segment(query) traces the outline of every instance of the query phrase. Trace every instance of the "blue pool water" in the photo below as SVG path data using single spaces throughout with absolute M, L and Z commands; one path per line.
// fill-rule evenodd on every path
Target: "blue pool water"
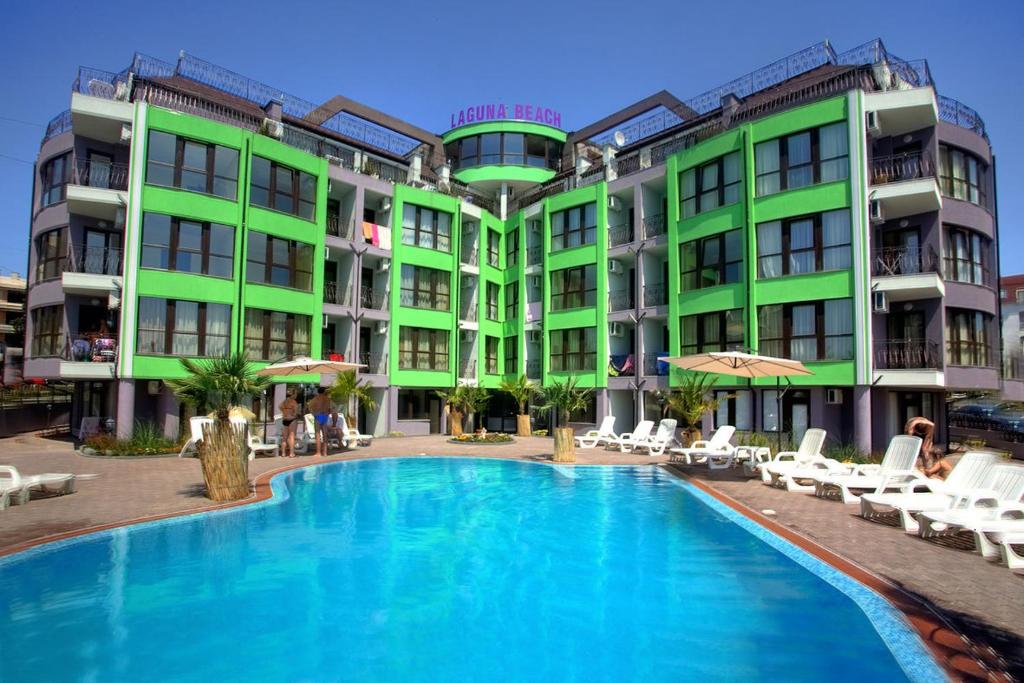
M 836 589 L 852 583 L 720 506 L 695 489 L 651 467 L 571 468 L 493 460 L 414 458 L 338 463 L 291 472 L 275 479 L 275 498 L 262 504 L 108 532 L 34 550 L 0 561 L 0 681 L 104 681 L 470 681 L 853 680 L 864 681 L 926 680 L 940 675 L 918 641 L 877 597 L 860 588 Z M 908 653 L 899 663 L 892 651 Z

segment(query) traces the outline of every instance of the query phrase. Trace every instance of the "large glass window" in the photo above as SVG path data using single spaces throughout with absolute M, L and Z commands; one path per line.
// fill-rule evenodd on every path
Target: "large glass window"
M 490 133 L 462 138 L 451 142 L 444 146 L 446 157 L 454 170 L 482 165 L 522 165 L 559 170 L 563 144 L 539 135 L 507 132 L 505 133 Z
M 558 250 L 596 243 L 596 203 L 589 203 L 569 209 L 551 213 L 551 251 Z
M 43 208 L 66 199 L 66 187 L 71 177 L 71 152 L 49 159 L 43 167 L 41 173 L 41 196 L 40 204 Z
M 297 356 L 309 356 L 311 352 L 311 316 L 250 308 L 247 308 L 245 316 L 244 347 L 250 358 L 274 361 Z
M 518 264 L 519 242 L 519 229 L 512 229 L 506 236 L 506 268 L 510 268 Z
M 62 305 L 35 308 L 31 310 L 32 328 L 31 353 L 32 357 L 48 357 L 57 356 L 62 353 L 64 340 L 63 327 L 64 310 Z
M 486 316 L 488 320 L 497 321 L 499 318 L 499 301 L 500 287 L 497 283 L 491 282 L 486 282 Z
M 499 356 L 499 337 L 487 335 L 485 338 L 485 372 L 488 374 L 498 374 L 499 370 L 499 366 L 498 362 Z
M 407 307 L 445 311 L 450 310 L 450 291 L 451 273 L 443 270 L 403 264 L 401 268 L 400 299 L 400 305 Z
M 402 326 L 399 333 L 399 368 L 404 369 L 432 370 L 445 371 L 449 370 L 449 334 L 448 330 L 422 328 Z
M 949 280 L 987 286 L 991 286 L 989 263 L 991 248 L 991 241 L 980 233 L 964 228 L 946 225 L 945 229 L 944 252 L 944 277 Z
M 743 309 L 732 309 L 699 315 L 683 316 L 680 320 L 681 353 L 684 355 L 702 353 L 742 350 L 744 343 Z
M 680 244 L 681 286 L 683 291 L 698 289 L 740 282 L 742 277 L 743 246 L 742 231 L 738 229 Z
M 739 201 L 742 172 L 740 152 L 734 152 L 702 165 L 685 170 L 680 176 L 680 193 L 682 204 L 682 217 L 685 218 Z
M 947 309 L 946 318 L 947 362 L 951 365 L 983 367 L 991 367 L 994 360 L 989 331 L 992 321 L 992 316 L 976 311 L 957 309 Z
M 848 208 L 814 215 L 757 224 L 758 278 L 767 279 L 789 275 L 846 269 L 851 267 L 851 235 L 850 214 Z
M 148 184 L 172 187 L 219 196 L 232 200 L 236 200 L 239 160 L 239 151 L 233 148 L 191 140 L 165 132 L 150 130 L 148 139 L 146 180 Z
M 36 269 L 36 280 L 39 281 L 61 277 L 66 268 L 68 252 L 67 239 L 67 227 L 62 227 L 42 233 L 37 239 L 37 251 L 38 255 Z
M 520 375 L 518 356 L 519 338 L 515 336 L 509 336 L 504 338 L 504 374 L 511 375 Z
M 510 321 L 518 318 L 519 292 L 519 282 L 510 282 L 505 285 L 505 320 Z
M 451 214 L 430 209 L 405 202 L 403 206 L 402 244 L 421 247 L 446 252 L 451 252 Z
M 592 327 L 555 330 L 550 332 L 550 372 L 560 372 L 591 371 L 595 370 L 596 329 Z
M 853 308 L 851 299 L 836 299 L 823 301 L 762 306 L 758 308 L 759 353 L 769 356 L 788 358 L 804 361 L 827 360 L 847 360 L 853 358 Z
M 313 275 L 313 245 L 301 242 L 273 237 L 261 232 L 250 231 L 248 235 L 246 281 L 253 283 L 264 284 L 311 291 Z
M 840 122 L 760 143 L 755 146 L 756 196 L 764 196 L 786 190 L 845 179 L 849 176 L 847 122 Z
M 228 355 L 230 344 L 231 305 L 147 297 L 139 298 L 137 353 L 145 355 L 199 356 L 208 357 Z
M 500 267 L 500 233 L 492 229 L 487 229 L 487 244 L 488 264 L 495 268 Z
M 234 227 L 213 223 L 198 222 L 154 213 L 145 213 L 143 220 L 141 267 L 186 272 L 229 278 L 233 276 Z
M 596 302 L 596 265 L 586 265 L 551 271 L 551 311 L 556 311 L 594 306 Z
M 985 164 L 972 154 L 956 148 L 945 145 L 939 145 L 939 173 L 940 187 L 943 194 L 950 197 L 980 205 L 987 206 L 985 191 L 985 177 L 987 173 L 987 168 Z
M 310 221 L 315 220 L 317 181 L 316 176 L 288 167 L 258 156 L 253 156 L 250 195 L 251 204 L 295 215 Z

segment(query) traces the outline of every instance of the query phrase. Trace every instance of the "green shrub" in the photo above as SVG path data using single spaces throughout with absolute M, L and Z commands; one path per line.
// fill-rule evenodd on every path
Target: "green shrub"
M 403 437 L 405 436 L 404 432 L 398 431 L 391 431 L 386 435 L 389 437 Z
M 849 443 L 831 446 L 827 446 L 824 453 L 826 457 L 834 459 L 840 462 L 851 462 L 857 464 L 863 464 L 880 462 L 881 458 L 876 455 L 860 451 L 855 444 Z
M 535 436 L 540 437 L 544 437 L 548 436 L 548 430 L 544 429 L 533 430 L 532 435 Z
M 105 455 L 122 456 L 153 455 L 173 453 L 179 450 L 180 443 L 172 439 L 166 438 L 159 427 L 152 422 L 136 421 L 131 439 L 121 440 L 111 435 L 102 434 L 90 436 L 83 445 Z

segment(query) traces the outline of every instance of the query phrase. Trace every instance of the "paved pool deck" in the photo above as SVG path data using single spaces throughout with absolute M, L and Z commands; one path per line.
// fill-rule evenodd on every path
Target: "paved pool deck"
M 1024 680 L 1024 578 L 967 550 L 944 546 L 906 535 L 900 529 L 866 521 L 857 516 L 858 507 L 768 488 L 733 471 L 709 472 L 704 468 L 665 465 L 668 458 L 631 455 L 608 450 L 577 450 L 578 463 L 662 465 L 806 548 L 833 559 L 829 560 L 886 595 L 901 607 L 953 674 L 971 680 Z M 63 472 L 97 476 L 80 480 L 75 494 L 36 500 L 0 511 L 0 556 L 40 542 L 96 528 L 217 507 L 205 498 L 200 463 L 192 458 L 86 458 L 75 451 L 70 441 L 25 435 L 0 440 L 0 464 L 12 464 L 24 473 Z M 514 445 L 453 445 L 441 436 L 376 439 L 372 446 L 335 454 L 324 460 L 305 455 L 294 459 L 260 458 L 249 464 L 258 496 L 269 495 L 268 480 L 276 472 L 313 463 L 379 457 L 427 455 L 456 455 L 550 461 L 553 442 L 548 438 L 518 438 Z M 776 512 L 769 516 L 759 514 L 767 508 Z

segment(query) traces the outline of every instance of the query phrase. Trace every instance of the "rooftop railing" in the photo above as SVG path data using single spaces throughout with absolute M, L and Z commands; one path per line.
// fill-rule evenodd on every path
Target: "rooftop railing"
M 71 113 L 69 109 L 54 117 L 49 121 L 44 135 L 43 142 L 63 133 L 71 130 L 72 124 Z
M 939 95 L 938 99 L 939 119 L 957 126 L 973 131 L 987 140 L 987 131 L 983 120 L 977 112 L 971 108 L 952 98 Z

